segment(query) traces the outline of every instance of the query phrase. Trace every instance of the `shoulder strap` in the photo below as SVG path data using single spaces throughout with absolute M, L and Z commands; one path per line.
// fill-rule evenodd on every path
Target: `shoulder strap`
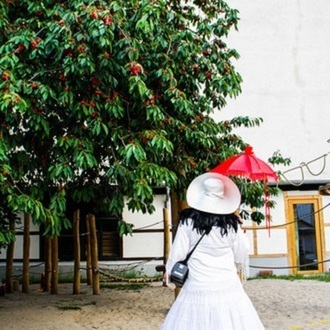
M 188 254 L 185 259 L 184 262 L 186 264 L 194 251 L 204 236 L 205 236 L 206 232 L 205 231 L 198 241 L 194 247 Z

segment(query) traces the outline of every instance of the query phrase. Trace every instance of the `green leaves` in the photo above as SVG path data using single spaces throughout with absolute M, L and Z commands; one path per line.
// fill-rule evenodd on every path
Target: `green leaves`
M 0 92 L 1 101 L 0 104 L 0 111 L 4 112 L 9 111 L 13 111 L 17 110 L 21 112 L 25 111 L 27 107 L 25 100 L 20 97 L 17 93 L 11 92 L 3 92 L 5 93 Z
M 64 214 L 66 207 L 65 189 L 63 188 L 53 195 L 50 204 L 50 210 L 54 212 L 56 214 Z
M 15 233 L 11 231 L 5 229 L 1 229 L 3 230 L 0 230 L 0 246 L 1 248 L 7 246 L 10 242 L 15 241 Z
M 106 124 L 104 124 L 101 120 L 97 119 L 92 121 L 91 120 L 90 126 L 91 124 L 91 130 L 93 134 L 93 135 L 97 136 L 101 135 L 108 136 L 109 132 L 109 130 Z
M 141 101 L 145 101 L 148 95 L 149 91 L 143 80 L 138 76 L 133 76 L 129 78 L 129 93 L 130 93 L 137 96 Z
M 49 173 L 50 177 L 52 180 L 56 180 L 60 182 L 66 182 L 70 180 L 74 177 L 74 173 L 69 163 L 61 163 L 61 164 L 49 166 Z
M 121 220 L 118 221 L 117 229 L 120 237 L 125 236 L 123 235 L 128 235 L 128 234 L 132 236 L 133 232 L 133 225 Z
M 134 159 L 139 162 L 146 159 L 146 154 L 141 146 L 142 145 L 137 144 L 133 141 L 132 143 L 128 144 L 125 148 L 125 160 L 127 164 L 134 161 L 133 159 Z
M 86 169 L 92 168 L 95 166 L 96 168 L 98 164 L 96 159 L 92 153 L 91 150 L 79 150 L 75 152 L 74 159 L 75 162 L 77 167 L 79 168 Z

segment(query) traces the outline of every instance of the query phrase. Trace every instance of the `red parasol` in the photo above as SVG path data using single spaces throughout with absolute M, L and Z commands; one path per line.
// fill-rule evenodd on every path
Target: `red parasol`
M 210 171 L 211 172 L 219 173 L 224 175 L 231 176 L 229 175 L 245 177 L 254 181 L 263 181 L 265 184 L 265 210 L 266 226 L 270 231 L 270 214 L 269 199 L 269 194 L 267 190 L 267 184 L 268 180 L 272 179 L 279 182 L 279 177 L 271 167 L 266 163 L 255 156 L 251 146 L 247 146 L 244 152 L 240 154 L 233 156 L 229 158 L 219 165 Z
M 219 165 L 210 171 L 213 172 L 218 173 L 229 176 L 229 175 L 246 177 L 254 181 L 258 181 L 258 180 L 266 182 L 270 179 L 279 180 L 278 175 L 273 171 L 269 165 L 255 156 L 251 146 L 247 146 L 244 153 L 233 156 L 229 158 Z

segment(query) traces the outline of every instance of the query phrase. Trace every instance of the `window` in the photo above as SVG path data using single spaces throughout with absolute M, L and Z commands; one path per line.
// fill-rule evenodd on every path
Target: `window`
M 288 226 L 289 240 L 289 249 L 291 261 L 295 273 L 319 273 L 323 271 L 323 266 L 322 262 L 323 258 L 322 238 L 323 232 L 323 225 L 321 221 L 322 217 L 321 208 L 321 201 L 320 196 L 287 196 L 288 217 L 287 221 L 290 225 Z

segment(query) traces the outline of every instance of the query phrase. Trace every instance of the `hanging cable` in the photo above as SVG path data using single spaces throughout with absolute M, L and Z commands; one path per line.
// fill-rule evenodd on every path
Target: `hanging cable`
M 325 154 L 307 163 L 301 163 L 301 166 L 305 166 L 311 175 L 316 176 L 318 176 L 323 173 L 324 170 L 326 166 L 326 158 L 328 154 Z M 316 174 L 311 171 L 308 165 L 322 158 L 323 158 L 323 166 L 321 170 L 317 173 Z
M 296 220 L 279 225 L 275 225 L 270 227 L 270 229 L 287 226 L 288 225 L 295 223 L 297 223 L 305 218 L 307 218 L 320 212 L 326 208 L 330 206 L 330 203 L 327 204 L 321 208 L 312 213 L 306 215 Z M 245 228 L 243 226 L 243 229 L 248 230 L 264 230 L 269 229 L 267 227 L 263 227 Z
M 309 266 L 313 266 L 324 263 L 329 262 L 330 262 L 330 259 L 328 259 L 318 262 L 316 262 L 305 264 L 294 266 L 277 266 L 279 267 L 273 266 L 259 266 L 249 265 L 250 268 L 265 269 L 289 269 L 300 268 Z
M 295 186 L 299 186 L 303 184 L 304 180 L 304 174 L 302 166 L 297 166 L 299 167 L 296 167 L 290 170 L 286 171 L 282 173 L 280 173 L 280 177 L 281 176 L 288 182 L 292 185 Z M 296 169 L 300 169 L 301 173 L 301 181 L 299 183 L 295 183 L 289 179 L 283 174 L 286 173 L 290 171 L 294 170 Z M 277 187 L 279 186 L 279 182 L 278 180 Z
M 299 186 L 303 184 L 304 180 L 304 172 L 303 170 L 305 166 L 307 170 L 311 175 L 316 176 L 318 176 L 322 174 L 324 172 L 326 165 L 326 158 L 329 154 L 329 151 L 328 153 L 320 156 L 306 163 L 307 162 L 303 162 L 298 166 L 293 168 L 285 171 L 284 172 L 279 174 L 281 176 L 288 182 L 292 185 L 295 186 Z M 300 182 L 299 183 L 295 183 L 288 179 L 285 175 L 285 174 L 293 171 L 299 169 L 300 169 L 302 178 Z M 317 173 L 313 173 L 311 170 L 309 165 L 323 158 L 323 165 L 321 170 Z M 327 142 L 330 143 L 330 139 L 328 139 Z

